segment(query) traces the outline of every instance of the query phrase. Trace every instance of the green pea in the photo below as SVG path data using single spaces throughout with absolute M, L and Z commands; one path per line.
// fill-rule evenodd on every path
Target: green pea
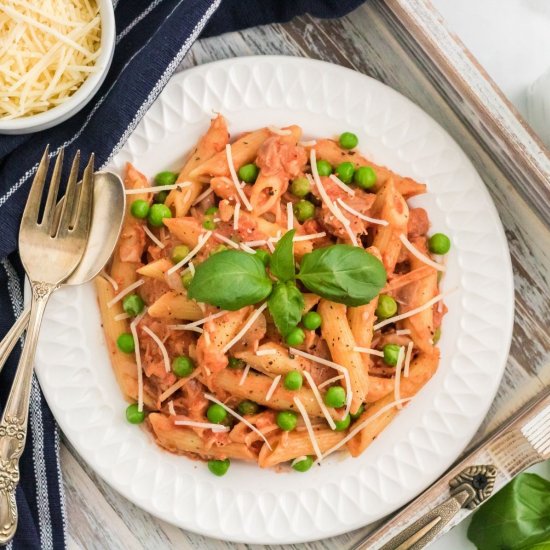
M 257 178 L 259 173 L 259 169 L 257 165 L 252 163 L 241 166 L 238 171 L 238 176 L 240 180 L 250 184 L 255 182 Z
M 228 413 L 225 408 L 220 405 L 216 403 L 212 403 L 214 404 L 210 405 L 207 411 L 207 417 L 209 421 L 213 423 L 218 424 L 222 423 L 226 418 Z
M 210 256 L 223 251 L 228 250 L 228 248 L 227 246 L 223 244 L 220 244 L 215 247 L 215 248 L 211 250 L 209 254 Z
M 292 467 L 295 471 L 301 472 L 305 472 L 309 470 L 313 464 L 313 458 L 310 456 L 306 456 L 305 458 L 293 464 Z
M 207 466 L 211 473 L 219 477 L 220 477 L 226 474 L 230 466 L 230 462 L 229 458 L 224 460 L 212 460 L 208 461 Z
M 216 229 L 216 223 L 213 219 L 212 217 L 205 217 L 205 218 L 202 224 L 203 228 L 208 230 L 212 230 Z
M 219 208 L 215 206 L 212 206 L 205 210 L 205 215 L 210 216 L 212 216 L 219 212 Z
M 289 390 L 295 391 L 300 389 L 303 383 L 303 379 L 302 375 L 299 371 L 295 370 L 289 372 L 285 375 L 284 382 L 284 387 Z
M 254 415 L 258 413 L 260 408 L 258 404 L 252 401 L 246 400 L 241 402 L 240 402 L 237 408 L 239 413 L 244 416 L 249 415 Z
M 172 365 L 172 370 L 175 375 L 179 377 L 186 377 L 190 375 L 193 371 L 195 367 L 194 361 L 190 357 L 186 356 L 178 356 L 173 360 Z
M 171 218 L 172 214 L 170 210 L 166 205 L 162 204 L 153 204 L 150 208 L 148 215 L 148 223 L 154 227 L 163 227 L 163 218 Z
M 349 184 L 352 182 L 355 170 L 354 165 L 350 162 L 343 162 L 336 167 L 336 174 L 340 180 L 347 184 Z
M 338 408 L 344 406 L 346 402 L 346 393 L 343 387 L 339 386 L 331 386 L 326 392 L 324 396 L 324 400 L 325 404 L 329 407 Z
M 291 431 L 295 429 L 297 424 L 297 414 L 291 411 L 281 411 L 277 413 L 276 420 L 278 426 L 284 431 Z
M 293 210 L 294 214 L 300 222 L 304 222 L 309 219 L 313 218 L 315 213 L 315 207 L 310 201 L 302 199 L 294 205 Z
M 358 144 L 358 136 L 353 133 L 349 132 L 345 132 L 340 135 L 339 139 L 339 143 L 342 148 L 347 149 L 351 149 L 355 148 Z
M 296 327 L 289 332 L 286 337 L 286 343 L 291 346 L 295 346 L 300 345 L 304 342 L 305 338 L 304 331 L 298 327 Z
M 382 294 L 379 297 L 378 304 L 375 313 L 378 319 L 386 319 L 394 316 L 397 312 L 398 307 L 395 299 L 388 295 Z
M 346 430 L 349 426 L 351 422 L 351 416 L 349 413 L 344 419 L 339 421 L 337 420 L 334 421 L 335 425 L 335 431 L 342 431 Z
M 395 344 L 386 344 L 383 348 L 383 352 L 384 356 L 383 359 L 386 364 L 392 366 L 396 366 L 398 359 L 400 350 L 400 346 Z
M 322 323 L 322 319 L 321 315 L 313 311 L 306 313 L 302 318 L 302 323 L 304 327 L 309 330 L 315 330 L 320 327 Z
M 355 171 L 353 180 L 360 188 L 365 189 L 370 189 L 376 184 L 377 178 L 376 174 L 372 167 L 364 166 L 359 168 Z
M 438 343 L 441 337 L 441 328 L 439 327 L 435 329 L 434 335 L 432 339 L 434 345 Z
M 140 314 L 143 310 L 145 305 L 144 302 L 140 296 L 136 294 L 131 294 L 126 296 L 123 300 L 123 308 L 126 313 L 131 316 L 134 317 Z
M 451 244 L 450 240 L 448 236 L 442 233 L 436 233 L 429 238 L 428 245 L 429 249 L 433 254 L 442 255 L 446 254 L 450 251 Z
M 178 175 L 176 173 L 169 171 L 164 171 L 157 174 L 154 179 L 156 185 L 160 186 L 173 185 L 176 183 Z
M 234 369 L 241 369 L 245 367 L 245 362 L 242 360 L 234 357 L 230 357 L 229 360 L 228 364 L 229 368 Z
M 311 190 L 311 185 L 309 180 L 305 177 L 298 177 L 292 181 L 291 188 L 291 192 L 296 196 L 302 198 L 306 196 Z
M 135 343 L 132 334 L 128 333 L 122 333 L 117 339 L 117 345 L 120 350 L 125 353 L 129 354 L 135 352 Z
M 357 420 L 361 415 L 364 411 L 365 407 L 363 403 L 361 403 L 356 413 L 350 413 L 351 419 L 353 420 Z
M 144 219 L 147 217 L 149 210 L 149 203 L 145 200 L 139 199 L 132 202 L 131 207 L 131 214 L 135 217 L 139 219 Z
M 157 193 L 156 192 L 153 199 L 155 203 L 164 204 L 165 201 L 168 195 L 168 191 L 161 191 Z
M 318 160 L 316 163 L 317 169 L 319 176 L 328 176 L 332 173 L 333 169 L 332 165 L 327 161 L 325 160 Z
M 171 255 L 171 261 L 175 264 L 180 262 L 189 254 L 190 250 L 187 245 L 180 244 L 175 246 L 172 250 Z
M 256 255 L 262 262 L 266 267 L 269 265 L 271 258 L 271 254 L 265 250 L 261 249 L 257 249 L 256 251 Z
M 126 418 L 128 422 L 134 424 L 138 424 L 142 423 L 145 419 L 146 415 L 144 411 L 139 411 L 137 403 L 133 403 L 126 408 Z
M 188 289 L 193 279 L 193 275 L 190 271 L 186 271 L 181 277 L 182 284 L 184 288 Z

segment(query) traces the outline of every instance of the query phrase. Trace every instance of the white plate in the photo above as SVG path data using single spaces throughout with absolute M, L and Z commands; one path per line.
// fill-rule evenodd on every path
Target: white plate
M 510 340 L 513 317 L 513 282 L 506 240 L 495 209 L 481 179 L 456 143 L 429 117 L 407 99 L 373 79 L 347 69 L 317 61 L 284 57 L 252 57 L 227 60 L 195 68 L 173 78 L 109 166 L 120 174 L 128 160 L 150 176 L 163 169 L 181 167 L 183 156 L 205 130 L 213 111 L 226 115 L 232 134 L 266 125 L 300 124 L 307 138 L 331 136 L 348 129 L 359 136 L 360 149 L 377 162 L 427 183 L 430 193 L 413 201 L 428 208 L 433 230 L 449 233 L 453 244 L 443 288 L 458 288 L 447 300 L 450 313 L 444 318 L 441 366 L 434 378 L 359 459 L 336 457 L 305 474 L 276 472 L 234 462 L 226 476 L 216 479 L 202 463 L 169 454 L 157 447 L 147 433 L 124 421 L 124 400 L 112 375 L 92 285 L 56 292 L 48 308 L 37 355 L 37 371 L 46 399 L 66 436 L 91 467 L 123 495 L 152 514 L 191 531 L 223 539 L 251 543 L 287 543 L 319 539 L 352 530 L 391 513 L 431 483 L 454 461 L 473 435 L 488 410 L 503 372 Z

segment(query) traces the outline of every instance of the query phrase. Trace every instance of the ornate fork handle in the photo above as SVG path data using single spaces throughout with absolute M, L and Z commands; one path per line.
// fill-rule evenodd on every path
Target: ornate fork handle
M 15 494 L 19 479 L 19 461 L 24 449 L 27 432 L 28 411 L 32 378 L 34 359 L 40 326 L 47 301 L 57 285 L 32 281 L 32 301 L 27 335 L 14 380 L 0 423 L 0 545 L 9 541 L 13 536 L 17 527 L 18 518 Z
M 14 324 L 6 334 L 0 343 L 0 373 L 11 352 L 19 339 L 22 335 L 29 321 L 30 309 L 28 306 L 17 319 Z

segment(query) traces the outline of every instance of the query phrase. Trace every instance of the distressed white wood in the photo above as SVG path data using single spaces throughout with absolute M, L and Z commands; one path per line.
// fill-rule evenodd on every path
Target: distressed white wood
M 306 16 L 283 25 L 271 25 L 200 41 L 191 50 L 179 69 L 229 57 L 262 54 L 279 54 L 313 57 L 340 64 L 373 76 L 397 89 L 417 103 L 449 131 L 476 165 L 495 201 L 507 234 L 514 268 L 516 288 L 516 319 L 510 358 L 498 395 L 476 439 L 497 426 L 550 381 L 550 310 L 548 306 L 550 294 L 550 231 L 543 221 L 549 221 L 548 204 L 528 204 L 528 200 L 547 196 L 550 185 L 542 176 L 550 164 L 545 152 L 517 120 L 510 118 L 510 107 L 503 97 L 494 94 L 490 83 L 478 81 L 469 103 L 453 95 L 453 88 L 479 78 L 479 68 L 474 62 L 460 58 L 460 46 L 450 43 L 446 31 L 438 28 L 437 16 L 417 8 L 421 3 L 408 0 L 372 0 L 341 20 L 318 21 Z M 186 532 L 157 519 L 133 505 L 103 482 L 65 442 L 61 453 L 67 498 L 70 549 L 186 549 L 206 548 L 216 550 L 253 548 L 249 546 L 226 543 Z M 443 77 L 439 68 L 429 66 L 429 54 L 437 37 L 444 43 L 446 56 L 462 68 L 464 80 Z M 316 550 L 348 547 L 366 532 L 362 530 L 314 543 L 286 547 Z M 480 109 L 480 98 L 487 101 L 500 118 L 485 127 L 471 110 L 475 106 Z M 421 45 L 415 45 L 396 28 L 395 13 L 419 32 Z M 523 171 L 511 144 L 519 141 L 528 152 Z M 469 131 L 473 126 L 493 149 L 482 147 Z M 499 139 L 508 140 L 502 147 L 494 145 L 489 130 L 498 132 Z M 452 109 L 440 93 L 447 94 L 461 108 Z M 536 177 L 541 178 L 539 186 L 533 184 Z M 411 48 L 415 51 L 416 61 L 411 56 Z M 506 176 L 499 166 L 505 166 Z

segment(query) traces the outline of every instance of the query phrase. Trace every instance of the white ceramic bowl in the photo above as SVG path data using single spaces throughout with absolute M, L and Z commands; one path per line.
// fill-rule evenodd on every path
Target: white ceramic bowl
M 98 70 L 90 75 L 73 95 L 63 103 L 58 106 L 36 115 L 16 119 L 4 120 L 0 119 L 0 134 L 20 134 L 36 132 L 52 127 L 66 120 L 82 109 L 93 97 L 103 82 L 111 64 L 115 45 L 115 23 L 114 10 L 111 0 L 98 0 L 101 19 L 101 51 L 96 63 Z

